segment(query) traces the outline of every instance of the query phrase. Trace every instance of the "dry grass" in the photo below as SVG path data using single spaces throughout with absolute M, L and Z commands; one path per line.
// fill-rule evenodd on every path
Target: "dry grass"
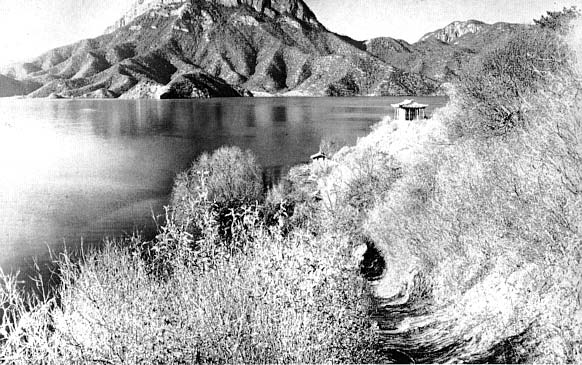
M 368 362 L 375 360 L 367 346 L 374 338 L 366 315 L 367 305 L 363 280 L 358 277 L 357 265 L 346 260 L 347 244 L 315 239 L 307 233 L 296 232 L 286 238 L 258 227 L 253 234 L 254 244 L 246 253 L 216 260 L 212 268 L 200 269 L 178 265 L 169 279 L 162 281 L 148 273 L 143 261 L 118 244 L 108 244 L 102 252 L 89 254 L 80 268 L 64 263 L 62 268 L 64 279 L 59 307 L 53 300 L 37 304 L 32 310 L 25 309 L 15 288 L 8 290 L 11 305 L 5 312 L 20 319 L 5 318 L 6 337 L 2 344 L 0 357 L 4 362 L 18 364 L 121 363 L 189 363 L 193 362 L 274 363 Z
M 99 252 L 90 253 L 75 265 L 65 253 L 60 259 L 62 281 L 58 305 L 54 299 L 27 303 L 11 278 L 5 277 L 2 300 L 6 307 L 2 324 L 5 329 L 0 345 L 0 360 L 16 364 L 66 364 L 73 363 L 144 364 L 205 362 L 214 363 L 282 363 L 371 362 L 378 361 L 377 353 L 369 345 L 375 343 L 375 334 L 367 313 L 369 306 L 365 280 L 359 276 L 358 260 L 352 256 L 352 246 L 347 237 L 315 236 L 299 226 L 285 231 L 281 225 L 268 225 L 259 215 L 259 210 L 245 204 L 232 211 L 229 240 L 225 242 L 218 231 L 217 217 L 210 208 L 214 205 L 208 198 L 212 184 L 203 179 L 187 203 L 198 213 L 181 222 L 176 221 L 172 211 L 168 211 L 166 222 L 153 242 L 143 242 L 138 237 L 118 242 L 110 242 Z M 193 234 L 191 220 L 195 218 L 198 229 Z

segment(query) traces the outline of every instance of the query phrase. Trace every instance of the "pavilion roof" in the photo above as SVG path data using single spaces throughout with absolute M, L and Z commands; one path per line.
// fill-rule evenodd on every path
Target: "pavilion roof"
M 424 104 L 417 103 L 415 100 L 411 99 L 407 99 L 403 101 L 403 102 L 395 104 L 391 104 L 391 106 L 395 108 L 414 109 L 420 109 L 428 107 L 428 105 Z

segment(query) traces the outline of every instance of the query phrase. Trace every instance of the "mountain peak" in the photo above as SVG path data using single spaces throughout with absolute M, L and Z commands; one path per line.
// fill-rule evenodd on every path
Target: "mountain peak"
M 316 25 L 320 25 L 314 14 L 304 2 L 303 0 L 202 0 L 229 7 L 234 7 L 247 5 L 253 8 L 258 12 L 273 16 L 277 13 L 289 15 L 299 20 Z
M 425 34 L 419 41 L 425 41 L 431 39 L 437 39 L 442 41 L 446 43 L 454 43 L 458 38 L 462 37 L 467 34 L 473 34 L 478 33 L 484 29 L 490 27 L 490 25 L 486 23 L 480 21 L 474 20 L 470 20 L 466 21 L 455 21 L 443 28 L 433 32 Z
M 313 25 L 318 27 L 322 27 L 314 14 L 304 2 L 303 0 L 134 0 L 133 4 L 123 17 L 118 20 L 113 26 L 107 28 L 106 33 L 110 33 L 128 24 L 136 18 L 150 11 L 158 11 L 162 12 L 166 11 L 168 15 L 173 15 L 180 7 L 195 3 L 208 3 L 226 7 L 233 7 L 248 6 L 258 12 L 273 18 L 277 15 L 286 15 L 296 19 Z

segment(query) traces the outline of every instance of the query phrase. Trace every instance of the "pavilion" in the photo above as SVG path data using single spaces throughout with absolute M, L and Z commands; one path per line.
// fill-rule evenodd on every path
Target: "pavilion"
M 394 108 L 394 120 L 418 120 L 426 118 L 425 110 L 429 105 L 418 103 L 411 99 L 407 99 L 400 103 L 390 105 Z

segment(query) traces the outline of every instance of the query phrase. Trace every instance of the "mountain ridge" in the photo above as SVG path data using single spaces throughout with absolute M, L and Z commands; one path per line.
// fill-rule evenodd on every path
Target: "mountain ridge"
M 503 22 L 498 22 L 491 24 L 472 19 L 464 21 L 455 21 L 449 24 L 444 27 L 428 33 L 421 37 L 418 43 L 433 40 L 439 40 L 445 43 L 455 45 L 473 50 L 480 50 L 493 40 L 503 37 L 521 29 L 529 28 L 529 25 Z
M 462 65 L 475 51 L 470 48 L 443 42 L 436 34 L 413 44 L 386 37 L 360 42 L 327 30 L 302 0 L 140 0 L 101 36 L 54 49 L 29 62 L 18 64 L 2 70 L 11 79 L 39 87 L 28 95 L 32 97 L 89 97 L 156 98 L 162 96 L 180 98 L 224 96 L 249 96 L 253 93 L 279 95 L 338 96 L 367 95 L 434 95 L 442 92 L 440 86 L 451 79 Z M 478 34 L 481 30 L 457 35 L 456 40 Z
M 472 19 L 465 21 L 455 21 L 442 28 L 432 32 L 426 34 L 420 38 L 419 42 L 425 41 L 432 38 L 435 38 L 442 41 L 446 43 L 454 43 L 455 40 L 468 34 L 473 34 L 481 32 L 485 28 L 490 25 L 480 21 Z
M 465 21 L 455 21 L 442 28 L 426 34 L 416 42 L 412 43 L 387 37 L 380 37 L 371 39 L 365 42 L 367 51 L 385 61 L 392 64 L 402 70 L 412 73 L 420 74 L 440 84 L 446 83 L 455 80 L 464 64 L 477 55 L 485 51 L 495 44 L 510 36 L 521 29 L 526 29 L 529 25 L 499 22 L 491 24 L 476 20 L 469 20 Z

